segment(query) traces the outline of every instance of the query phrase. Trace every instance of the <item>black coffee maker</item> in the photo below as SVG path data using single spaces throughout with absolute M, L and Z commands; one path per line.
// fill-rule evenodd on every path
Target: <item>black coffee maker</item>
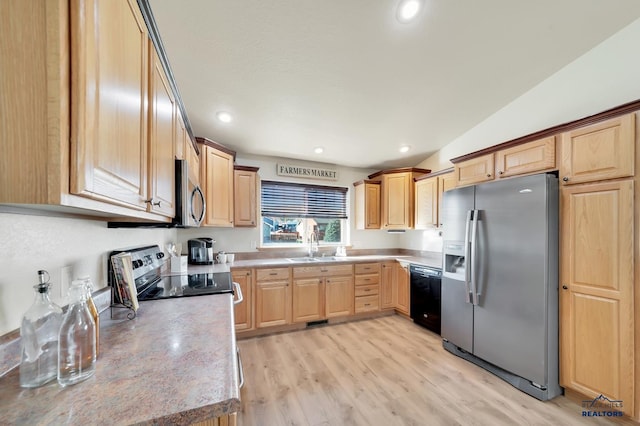
M 213 246 L 215 242 L 212 238 L 204 237 L 193 239 L 188 240 L 188 264 L 200 265 L 213 264 L 214 262 Z

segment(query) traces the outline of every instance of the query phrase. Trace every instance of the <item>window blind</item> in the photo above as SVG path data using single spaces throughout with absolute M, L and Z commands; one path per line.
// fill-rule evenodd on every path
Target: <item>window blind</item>
M 262 181 L 261 200 L 262 216 L 313 218 L 323 218 L 346 219 L 346 195 L 349 188 L 301 184 L 272 181 Z

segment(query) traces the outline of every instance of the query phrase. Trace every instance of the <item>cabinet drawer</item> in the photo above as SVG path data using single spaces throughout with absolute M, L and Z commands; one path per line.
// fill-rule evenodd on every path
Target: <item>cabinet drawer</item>
M 361 296 L 355 298 L 355 312 L 358 313 L 362 312 L 375 311 L 379 310 L 379 299 L 378 295 L 374 295 L 370 296 Z
M 379 273 L 380 269 L 380 264 L 378 263 L 363 263 L 361 264 L 356 264 L 355 267 L 355 274 L 375 274 Z
M 285 280 L 289 280 L 289 268 L 272 268 L 268 269 L 256 269 L 256 277 L 257 281 Z
M 350 276 L 353 272 L 353 264 L 345 264 L 347 265 L 315 266 L 293 267 L 293 278 L 309 278 L 333 276 Z
M 371 274 L 369 275 L 356 275 L 355 278 L 355 284 L 356 286 L 363 285 L 369 285 L 373 284 L 377 285 L 380 281 L 379 274 Z
M 379 293 L 379 285 L 377 284 L 373 284 L 369 285 L 365 285 L 357 286 L 355 288 L 355 297 L 364 296 L 378 295 Z

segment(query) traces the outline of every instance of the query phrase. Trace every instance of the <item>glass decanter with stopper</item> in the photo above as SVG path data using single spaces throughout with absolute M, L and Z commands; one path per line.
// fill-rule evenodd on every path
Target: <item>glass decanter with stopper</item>
M 57 375 L 58 383 L 63 386 L 71 385 L 87 379 L 95 373 L 96 353 L 96 325 L 87 302 L 88 297 L 86 283 L 82 280 L 74 280 L 69 290 L 70 302 L 67 313 L 64 317 L 60 330 L 58 345 L 58 370 Z
M 41 386 L 56 378 L 58 362 L 58 341 L 59 331 L 63 316 L 63 312 L 61 308 L 50 300 L 49 291 L 49 275 L 47 271 L 38 270 L 39 283 L 33 287 L 36 293 L 34 302 L 23 316 L 20 329 L 22 353 L 19 369 L 20 387 L 31 388 Z

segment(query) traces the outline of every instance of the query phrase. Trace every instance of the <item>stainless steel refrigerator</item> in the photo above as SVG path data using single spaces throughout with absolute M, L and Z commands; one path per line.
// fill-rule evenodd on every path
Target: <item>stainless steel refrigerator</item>
M 444 247 L 441 298 L 441 333 L 445 349 L 487 369 L 523 391 L 541 400 L 551 399 L 562 393 L 558 380 L 558 180 L 553 174 L 539 174 L 451 190 L 444 193 L 442 210 Z

